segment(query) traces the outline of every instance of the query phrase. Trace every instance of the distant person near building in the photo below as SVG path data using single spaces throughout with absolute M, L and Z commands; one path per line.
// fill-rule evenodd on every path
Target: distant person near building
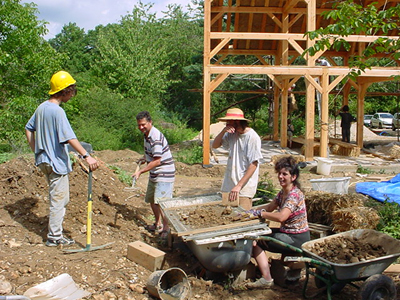
M 351 122 L 352 122 L 356 121 L 354 117 L 349 113 L 349 109 L 348 105 L 343 105 L 338 111 L 335 116 L 340 115 L 341 117 L 342 137 L 342 141 L 345 142 L 350 143 L 350 134 Z
M 262 158 L 261 149 L 261 140 L 259 136 L 253 129 L 249 127 L 249 120 L 245 118 L 242 110 L 238 108 L 229 108 L 225 116 L 218 120 L 225 121 L 226 125 L 222 131 L 217 135 L 212 144 L 212 148 L 218 148 L 222 146 L 229 151 L 229 155 L 221 191 L 229 193 L 229 201 L 235 201 L 239 196 L 239 205 L 248 211 L 252 206 L 252 201 L 257 189 L 259 173 L 259 167 Z
M 292 146 L 292 141 L 294 133 L 294 126 L 289 118 L 287 121 L 287 133 L 288 143 L 288 147 L 291 148 Z

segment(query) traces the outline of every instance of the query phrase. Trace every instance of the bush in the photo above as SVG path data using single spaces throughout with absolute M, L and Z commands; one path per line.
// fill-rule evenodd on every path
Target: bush
M 269 199 L 274 198 L 278 192 L 279 190 L 274 187 L 273 182 L 273 181 L 270 176 L 269 172 L 265 172 L 261 177 L 260 179 L 257 187 L 257 191 L 254 197 L 257 198 L 263 198 L 260 200 L 255 202 L 254 204 L 255 206 L 267 203 Z
M 372 199 L 366 203 L 366 205 L 372 207 L 377 210 L 379 217 L 380 215 L 380 220 L 378 224 L 376 229 L 381 232 L 385 233 L 393 237 L 393 238 L 400 239 L 400 206 L 397 202 L 392 201 L 388 198 L 382 203 Z
M 192 143 L 191 145 L 174 153 L 174 159 L 177 161 L 188 164 L 192 165 L 193 164 L 201 164 L 203 159 L 203 147 L 197 144 Z

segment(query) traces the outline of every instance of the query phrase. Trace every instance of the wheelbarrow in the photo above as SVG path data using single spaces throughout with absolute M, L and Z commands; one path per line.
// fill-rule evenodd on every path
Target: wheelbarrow
M 370 229 L 356 229 L 317 239 L 304 243 L 300 249 L 289 245 L 270 237 L 252 237 L 257 240 L 261 239 L 271 241 L 281 245 L 286 246 L 302 256 L 297 257 L 287 256 L 284 261 L 291 262 L 305 262 L 306 277 L 303 288 L 303 298 L 314 298 L 318 295 L 326 291 L 328 300 L 332 299 L 332 294 L 338 293 L 348 284 L 358 289 L 356 300 L 375 300 L 379 299 L 388 300 L 396 300 L 396 286 L 391 278 L 381 273 L 400 256 L 400 241 L 393 238 L 386 234 Z M 312 251 L 316 243 L 324 242 L 327 243 L 331 240 L 338 237 L 356 238 L 360 241 L 368 242 L 373 245 L 378 245 L 382 246 L 386 254 L 383 256 L 355 263 L 343 264 L 334 263 L 318 255 Z M 315 284 L 319 290 L 311 296 L 308 292 L 308 285 L 311 274 L 315 279 Z M 362 285 L 358 285 L 353 282 L 363 281 Z
M 261 223 L 258 219 L 249 221 L 215 226 L 205 226 L 201 228 L 194 228 L 182 222 L 178 211 L 187 207 L 194 207 L 199 205 L 216 210 L 222 203 L 222 195 L 214 194 L 201 195 L 188 197 L 178 197 L 171 199 L 160 201 L 160 206 L 168 220 L 177 233 L 187 245 L 205 269 L 215 273 L 233 273 L 241 270 L 251 261 L 252 247 L 252 241 L 242 238 L 245 236 L 257 236 L 270 234 L 271 230 L 266 223 Z M 232 216 L 245 212 L 244 208 L 238 207 L 232 207 Z

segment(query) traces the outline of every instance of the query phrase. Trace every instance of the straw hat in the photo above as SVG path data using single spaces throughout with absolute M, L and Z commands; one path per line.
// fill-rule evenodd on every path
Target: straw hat
M 242 120 L 251 121 L 245 118 L 244 119 L 244 114 L 242 110 L 238 108 L 231 108 L 227 110 L 225 117 L 219 118 L 218 119 L 219 121 L 236 120 Z

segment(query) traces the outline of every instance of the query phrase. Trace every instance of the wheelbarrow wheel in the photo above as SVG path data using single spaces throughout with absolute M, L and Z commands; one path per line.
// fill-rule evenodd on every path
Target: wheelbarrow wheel
M 345 287 L 346 283 L 344 282 L 336 282 L 331 285 L 331 294 L 337 294 Z M 315 284 L 318 289 L 326 287 L 326 283 L 321 279 L 316 276 L 314 277 Z M 325 274 L 322 273 L 322 271 L 317 269 L 316 272 L 317 275 L 322 277 L 328 280 L 330 280 L 329 275 Z
M 385 275 L 379 274 L 375 274 L 366 279 L 364 283 L 358 291 L 356 300 L 379 300 L 377 299 L 386 300 L 395 300 L 397 295 L 396 288 L 395 284 L 391 278 Z

